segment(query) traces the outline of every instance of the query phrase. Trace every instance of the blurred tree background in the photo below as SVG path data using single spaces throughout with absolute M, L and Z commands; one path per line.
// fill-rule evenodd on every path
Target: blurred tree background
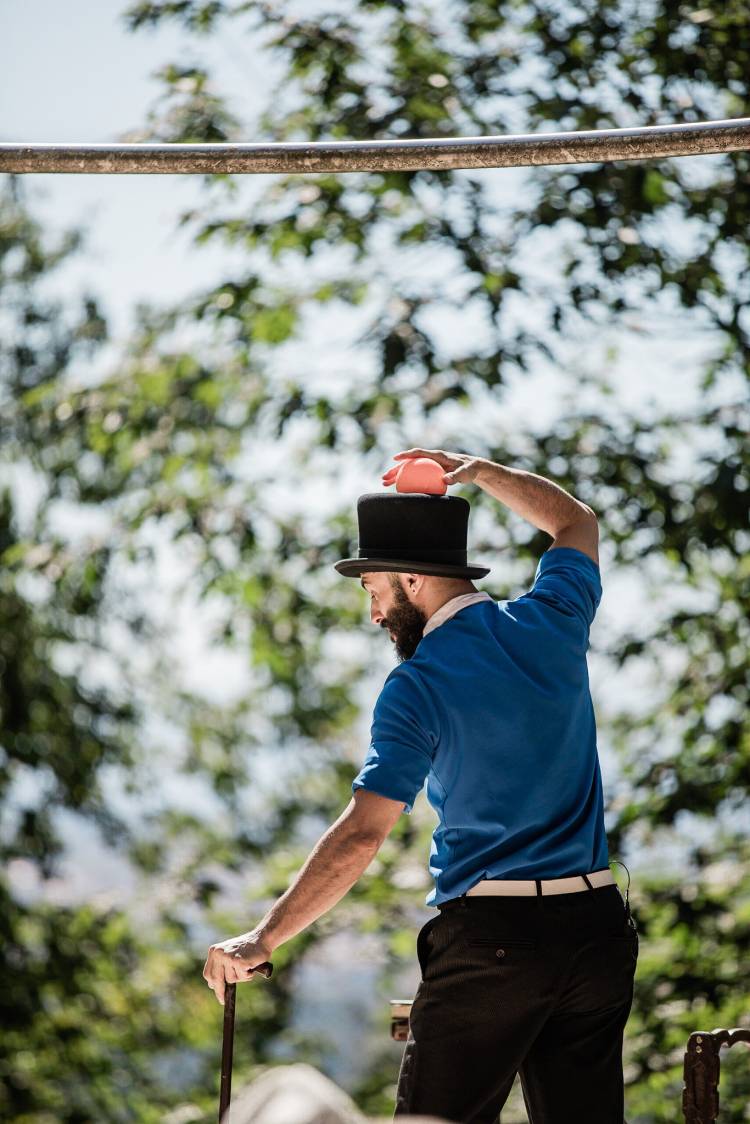
M 209 942 L 249 929 L 287 886 L 319 835 L 344 807 L 366 746 L 358 728 L 388 652 L 370 629 L 366 594 L 332 569 L 356 544 L 355 496 L 376 482 L 395 450 L 421 444 L 464 450 L 552 477 L 600 515 L 604 592 L 627 587 L 634 603 L 627 627 L 592 630 L 591 660 L 607 670 L 607 690 L 595 698 L 601 743 L 617 755 L 618 776 L 604 773 L 610 857 L 655 856 L 630 889 L 641 940 L 634 1006 L 626 1033 L 626 1111 L 630 1124 L 675 1121 L 680 1107 L 683 1050 L 690 1031 L 750 1023 L 749 663 L 750 155 L 486 172 L 437 172 L 267 177 L 249 206 L 240 177 L 204 177 L 203 205 L 174 216 L 200 246 L 219 240 L 243 266 L 193 300 L 140 309 L 137 330 L 117 362 L 88 377 L 109 336 L 95 293 L 78 305 L 46 296 L 45 281 L 85 244 L 78 230 L 54 244 L 33 215 L 20 177 L 5 177 L 0 201 L 2 462 L 0 608 L 2 857 L 52 877 L 61 854 L 60 817 L 84 819 L 138 871 L 139 909 L 22 903 L 0 878 L 3 976 L 0 1113 L 15 1122 L 210 1121 L 218 1095 L 221 1012 L 200 974 Z M 701 10 L 670 3 L 487 3 L 281 3 L 136 2 L 122 15 L 133 34 L 175 20 L 193 35 L 194 58 L 164 62 L 162 97 L 128 139 L 173 142 L 421 137 L 604 128 L 739 116 L 747 112 L 750 16 L 742 3 Z M 292 1029 L 298 973 L 326 940 L 347 929 L 378 969 L 368 1007 L 367 1068 L 347 1089 L 366 1113 L 391 1113 L 400 1048 L 388 1040 L 388 1001 L 413 965 L 433 818 L 422 797 L 412 817 L 403 816 L 363 879 L 336 908 L 274 954 L 275 975 L 239 991 L 235 1083 L 283 1057 L 330 1068 L 324 1028 Z M 473 503 L 472 557 L 498 563 L 482 585 L 498 598 L 523 593 L 549 540 L 476 489 L 458 490 Z M 169 581 L 181 601 L 208 615 L 213 649 L 242 659 L 246 674 L 230 701 L 184 686 L 160 583 Z M 270 53 L 282 76 L 263 106 L 229 107 L 200 53 L 218 25 L 230 25 L 238 51 Z M 669 334 L 682 342 L 700 371 L 696 394 L 677 351 L 652 378 L 686 384 L 673 410 L 630 401 L 616 369 Z M 545 366 L 557 371 L 565 392 L 553 426 L 508 424 L 503 407 L 512 388 Z M 722 1064 L 721 1121 L 746 1121 L 750 1074 L 735 1050 Z M 172 798 L 184 781 L 211 797 L 209 814 L 188 811 Z M 671 844 L 680 852 L 680 872 L 658 865 Z M 524 1120 L 515 1097 L 502 1121 Z

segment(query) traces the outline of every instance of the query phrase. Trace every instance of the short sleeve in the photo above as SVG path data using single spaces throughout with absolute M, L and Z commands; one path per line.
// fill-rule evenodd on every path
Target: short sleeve
M 361 787 L 392 799 L 403 801 L 406 813 L 411 813 L 414 801 L 422 788 L 431 766 L 438 738 L 435 714 L 424 686 L 401 665 L 390 673 L 375 704 L 371 729 L 370 746 L 361 770 L 352 783 L 352 792 Z
M 526 596 L 544 602 L 563 614 L 575 619 L 584 627 L 586 636 L 593 620 L 602 596 L 602 590 L 599 566 L 585 553 L 571 547 L 552 547 L 540 557 L 532 589 Z

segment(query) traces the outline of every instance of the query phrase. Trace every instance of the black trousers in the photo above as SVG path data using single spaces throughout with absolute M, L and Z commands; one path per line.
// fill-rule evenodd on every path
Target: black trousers
M 412 1004 L 409 1031 L 400 1068 L 394 1116 L 432 1114 L 457 1124 L 495 1124 L 518 1072 L 530 1124 L 624 1124 L 622 1052 L 624 1029 L 631 1009 L 639 940 L 631 913 L 616 885 L 611 884 L 579 892 L 540 896 L 537 881 L 537 896 L 463 896 L 444 903 L 418 934 L 417 951 L 422 977 Z

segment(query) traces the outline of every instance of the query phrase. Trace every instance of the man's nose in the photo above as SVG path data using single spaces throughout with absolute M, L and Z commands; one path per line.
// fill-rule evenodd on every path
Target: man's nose
M 384 618 L 384 614 L 377 608 L 373 607 L 371 610 L 371 621 L 376 624 L 380 624 L 380 623 Z

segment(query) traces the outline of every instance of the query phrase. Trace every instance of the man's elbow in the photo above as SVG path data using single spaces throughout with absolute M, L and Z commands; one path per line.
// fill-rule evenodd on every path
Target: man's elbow
M 577 510 L 573 518 L 569 517 L 552 532 L 550 532 L 554 537 L 569 528 L 581 524 L 598 524 L 598 517 L 591 507 L 585 504 L 580 501 L 576 501 Z
M 577 504 L 580 510 L 580 518 L 585 519 L 597 520 L 597 515 L 591 507 L 581 501 L 577 501 Z
M 370 851 L 377 852 L 387 836 L 372 829 L 349 823 L 341 827 L 348 845 L 364 852 Z

